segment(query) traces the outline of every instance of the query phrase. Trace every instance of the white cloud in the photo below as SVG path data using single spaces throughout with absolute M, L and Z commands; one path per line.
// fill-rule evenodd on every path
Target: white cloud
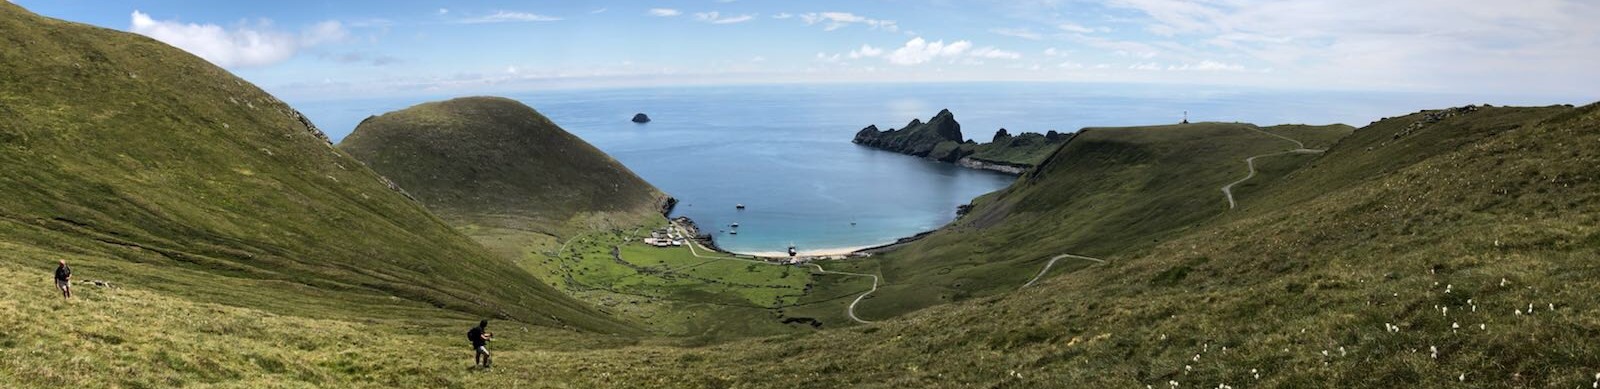
M 1600 87 L 1600 78 L 1588 76 L 1600 63 L 1600 25 L 1600 2 L 1585 0 L 1546 0 L 1521 2 L 1514 6 L 1487 0 L 1465 0 L 1454 2 L 1371 0 L 1332 2 L 1308 0 L 1237 0 L 1196 2 L 1165 0 L 1113 0 L 1109 6 L 1138 12 L 1132 23 L 1142 23 L 1148 32 L 1169 37 L 1161 40 L 1194 42 L 1182 56 L 1192 69 L 1201 66 L 1206 58 L 1239 58 L 1263 64 L 1259 73 L 1271 72 L 1279 82 L 1321 86 L 1470 91 L 1505 89 L 1530 93 L 1554 91 L 1583 95 Z M 1396 15 L 1428 15 L 1420 18 Z
M 301 44 L 308 46 L 313 46 L 328 43 L 332 43 L 341 42 L 349 39 L 349 33 L 339 21 L 324 21 L 314 25 L 301 34 Z
M 305 30 L 298 36 L 277 30 L 267 21 L 243 25 L 230 29 L 214 24 L 202 24 L 155 20 L 149 15 L 137 10 L 131 13 L 130 31 L 156 39 L 189 52 L 220 66 L 232 68 L 259 67 L 278 63 L 293 57 L 301 48 L 344 41 L 350 36 L 348 32 L 337 20 L 319 23 Z
M 873 57 L 877 57 L 882 55 L 884 51 L 880 48 L 876 48 L 869 45 L 863 44 L 859 49 L 850 51 L 848 54 L 848 58 L 855 59 Z
M 968 41 L 963 40 L 945 44 L 943 40 L 930 43 L 920 37 L 916 37 L 906 43 L 901 47 L 888 54 L 886 57 L 889 62 L 899 65 L 912 65 L 924 63 L 938 58 L 959 56 L 971 48 L 972 44 Z
M 436 12 L 440 15 L 444 15 L 449 13 L 450 12 L 449 9 L 445 8 L 441 8 Z
M 1073 70 L 1086 68 L 1083 64 L 1070 61 L 1066 61 L 1056 65 L 1060 68 L 1065 69 L 1073 69 Z
M 968 55 L 979 58 L 996 59 L 1019 59 L 1023 56 L 1017 52 L 998 49 L 991 47 L 984 47 L 971 51 Z
M 821 12 L 819 13 L 807 13 L 798 15 L 801 21 L 808 25 L 822 24 L 824 31 L 833 31 L 854 24 L 868 25 L 871 29 L 893 32 L 900 31 L 897 22 L 892 20 L 875 19 L 846 12 Z
M 1137 63 L 1129 66 L 1129 69 L 1134 70 L 1142 70 L 1149 71 L 1162 70 L 1162 68 L 1159 64 L 1152 62 L 1146 63 Z
M 697 13 L 694 15 L 696 20 L 714 24 L 728 24 L 739 23 L 749 21 L 755 18 L 755 14 L 747 14 L 723 17 L 717 11 L 710 11 L 712 12 Z
M 599 8 L 597 9 L 592 10 L 588 13 L 593 14 L 600 14 L 608 11 L 608 8 Z
M 1057 26 L 1058 29 L 1069 32 L 1075 33 L 1086 34 L 1093 33 L 1100 30 L 1073 23 L 1062 23 Z
M 532 13 L 507 11 L 496 11 L 495 13 L 480 17 L 463 19 L 458 22 L 463 23 L 472 24 L 487 23 L 522 22 L 537 22 L 558 21 L 563 20 L 562 18 Z
M 648 11 L 649 15 L 660 17 L 671 17 L 680 15 L 682 12 L 678 10 L 674 9 L 666 8 L 653 8 Z
M 1210 60 L 1204 60 L 1197 63 L 1186 63 L 1182 65 L 1169 65 L 1166 70 L 1185 71 L 1243 71 L 1247 69 L 1241 65 L 1224 63 Z
M 778 13 L 771 16 L 774 19 L 789 19 L 794 17 L 795 15 L 788 13 Z
M 1032 40 L 1038 40 L 1042 39 L 1042 34 L 1038 33 L 1026 28 L 996 28 L 989 31 L 996 34 Z

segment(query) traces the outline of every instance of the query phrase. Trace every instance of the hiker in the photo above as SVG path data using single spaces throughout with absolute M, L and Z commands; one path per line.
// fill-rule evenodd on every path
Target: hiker
M 477 327 L 472 328 L 466 335 L 473 347 L 475 354 L 475 364 L 486 369 L 491 367 L 490 355 L 486 347 L 487 343 L 492 340 L 492 333 L 487 332 L 488 320 L 482 320 Z
M 71 270 L 67 265 L 64 259 L 58 261 L 59 265 L 55 272 L 55 280 L 57 288 L 61 291 L 64 299 L 68 299 L 71 297 L 70 286 Z

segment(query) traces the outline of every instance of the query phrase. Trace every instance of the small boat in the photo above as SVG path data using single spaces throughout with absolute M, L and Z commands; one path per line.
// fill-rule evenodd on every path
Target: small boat
M 730 224 L 731 227 L 735 228 L 739 227 L 739 223 L 735 222 Z
M 727 232 L 731 235 L 736 235 L 738 234 L 737 230 L 731 230 Z
M 746 208 L 745 205 L 741 204 L 736 204 L 736 209 L 741 209 L 741 210 Z

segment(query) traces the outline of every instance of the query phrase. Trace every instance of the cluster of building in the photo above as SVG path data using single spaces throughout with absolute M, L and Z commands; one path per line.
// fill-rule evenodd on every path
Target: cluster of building
M 663 228 L 652 231 L 651 236 L 643 239 L 645 244 L 657 247 L 679 247 L 685 245 L 686 238 L 670 228 Z

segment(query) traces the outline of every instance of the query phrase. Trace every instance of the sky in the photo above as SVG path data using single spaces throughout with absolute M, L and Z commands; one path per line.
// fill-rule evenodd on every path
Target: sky
M 1597 98 L 1600 81 L 1600 0 L 1193 0 L 1005 0 L 983 1 L 921 0 L 838 1 L 736 0 L 630 1 L 365 1 L 9 0 L 43 15 L 146 35 L 196 54 L 282 96 L 296 100 L 507 92 L 550 89 L 726 84 L 845 82 L 1053 81 L 1228 85 L 1301 90 L 1432 92 Z

